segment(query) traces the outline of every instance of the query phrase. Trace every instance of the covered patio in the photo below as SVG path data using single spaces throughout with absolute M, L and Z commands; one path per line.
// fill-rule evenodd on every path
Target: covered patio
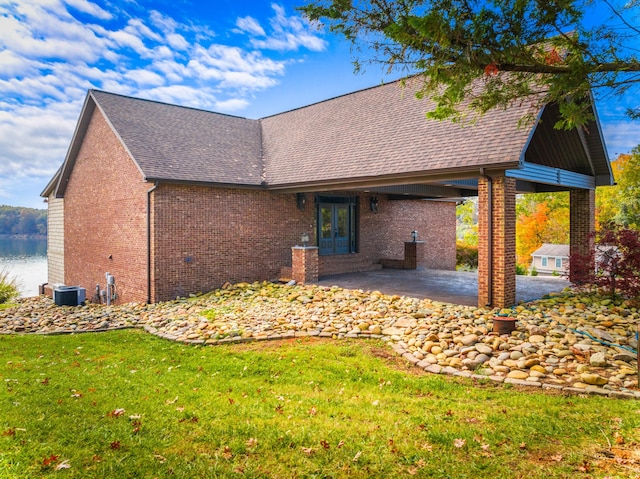
M 320 193 L 328 191 L 357 191 L 394 200 L 413 199 L 460 201 L 473 196 L 478 196 L 478 273 L 474 281 L 475 305 L 482 307 L 509 307 L 525 297 L 528 280 L 516 279 L 516 196 L 520 194 L 568 191 L 570 195 L 570 254 L 586 254 L 593 250 L 593 233 L 595 229 L 595 187 L 613 184 L 613 178 L 598 118 L 593 103 L 589 106 L 592 119 L 584 128 L 568 130 L 554 129 L 559 117 L 558 107 L 552 104 L 536 107 L 525 102 L 505 110 L 491 111 L 469 126 L 424 120 L 424 111 L 429 109 L 428 102 L 397 101 L 396 92 L 385 87 L 339 98 L 336 102 L 344 103 L 339 110 L 349 112 L 346 122 L 337 129 L 335 119 L 336 110 L 327 102 L 308 107 L 314 121 L 299 122 L 308 143 L 304 157 L 299 156 L 300 146 L 293 138 L 290 145 L 281 145 L 283 159 L 299 158 L 294 172 L 302 179 L 315 177 L 313 181 L 291 181 L 284 185 L 271 185 L 274 191 L 298 193 Z M 302 270 L 313 273 L 308 277 L 298 275 L 304 282 L 316 282 L 318 269 L 308 262 Z M 453 302 L 467 301 L 474 295 L 463 293 L 458 301 L 444 293 Z M 367 131 L 367 141 L 353 141 Z M 370 275 L 372 283 L 377 276 L 391 273 L 380 272 Z M 418 275 L 416 286 L 428 286 Z M 364 104 L 367 114 L 355 115 L 353 111 L 362 111 Z M 340 144 L 339 155 L 331 148 L 336 144 Z M 456 241 L 443 234 L 442 241 Z M 412 85 L 407 85 L 406 95 L 410 96 Z M 529 122 L 520 123 L 524 117 L 530 118 Z
M 383 269 L 375 271 L 335 275 L 324 277 L 318 280 L 315 284 L 326 286 L 337 286 L 348 289 L 361 289 L 365 291 L 379 291 L 384 294 L 405 296 L 463 305 L 472 306 L 478 306 L 478 272 L 470 272 L 420 269 L 412 270 Z M 516 302 L 529 301 L 541 298 L 551 293 L 558 293 L 571 284 L 565 277 L 546 277 L 516 276 Z

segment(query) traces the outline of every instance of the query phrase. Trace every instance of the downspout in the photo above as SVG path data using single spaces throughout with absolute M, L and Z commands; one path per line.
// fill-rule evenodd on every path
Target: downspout
M 151 304 L 151 252 L 151 193 L 155 191 L 159 184 L 159 181 L 156 181 L 153 187 L 147 191 L 147 209 L 146 213 L 147 231 L 147 304 Z
M 485 173 L 485 168 L 480 168 L 480 176 L 487 181 L 487 206 L 488 226 L 487 230 L 488 250 L 487 254 L 488 266 L 488 301 L 485 307 L 491 307 L 493 302 L 493 216 L 492 193 L 492 178 Z

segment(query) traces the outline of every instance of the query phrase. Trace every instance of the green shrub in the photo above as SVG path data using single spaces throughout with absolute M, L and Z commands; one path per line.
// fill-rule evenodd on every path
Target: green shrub
M 539 273 L 538 272 L 536 268 L 534 267 L 533 267 L 530 273 L 531 276 L 538 276 Z
M 524 275 L 524 276 L 528 275 L 528 267 L 520 264 L 516 264 L 516 275 Z
M 13 301 L 19 297 L 19 293 L 18 288 L 15 277 L 11 277 L 8 269 L 6 267 L 1 269 L 0 270 L 0 304 L 2 304 Z
M 467 243 L 461 241 L 457 241 L 456 246 L 456 259 L 458 267 L 474 269 L 477 269 L 478 265 L 478 249 L 477 245 L 471 245 Z

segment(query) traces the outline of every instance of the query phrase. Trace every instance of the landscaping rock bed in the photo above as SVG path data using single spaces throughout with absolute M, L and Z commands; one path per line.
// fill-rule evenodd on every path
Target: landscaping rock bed
M 589 393 L 619 397 L 640 398 L 637 386 L 636 334 L 640 312 L 629 304 L 571 291 L 502 311 L 481 309 L 407 297 L 385 295 L 381 293 L 310 285 L 288 286 L 268 283 L 230 285 L 206 295 L 150 305 L 134 303 L 116 306 L 88 305 L 73 307 L 56 306 L 51 299 L 44 297 L 22 299 L 17 306 L 0 311 L 0 333 L 60 334 L 139 327 L 160 337 L 189 344 L 218 344 L 232 342 L 314 336 L 334 338 L 378 338 L 389 343 L 396 353 L 429 372 L 456 375 L 526 386 L 555 389 L 571 393 Z M 497 313 L 516 318 L 516 331 L 502 335 L 493 332 L 493 320 Z

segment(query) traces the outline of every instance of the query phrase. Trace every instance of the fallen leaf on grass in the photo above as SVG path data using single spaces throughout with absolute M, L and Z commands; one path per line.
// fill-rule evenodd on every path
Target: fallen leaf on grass
M 165 403 L 166 404 L 168 405 L 173 404 L 178 401 L 178 396 L 177 396 L 172 400 L 166 400 Z
M 223 448 L 222 455 L 225 459 L 229 460 L 233 458 L 233 454 L 231 449 L 228 445 Z
M 125 410 L 126 409 L 119 408 L 112 411 L 107 414 L 108 417 L 118 417 L 124 414 Z
M 357 462 L 362 453 L 362 451 L 358 451 L 360 452 L 357 452 L 352 460 L 352 462 Z
M 2 435 L 5 436 L 15 436 L 16 430 L 15 428 L 10 428 L 2 432 Z
M 344 446 L 345 442 L 342 440 L 338 443 L 337 447 L 340 448 Z
M 524 450 L 528 447 L 527 446 L 525 442 L 521 442 L 523 443 L 520 443 L 519 448 L 520 450 Z
M 325 440 L 321 440 L 320 443 L 322 447 L 326 450 L 330 449 L 330 444 Z
M 577 468 L 579 472 L 587 473 L 591 472 L 591 467 L 589 463 L 585 460 L 582 465 Z
M 256 447 L 258 443 L 258 440 L 255 438 L 249 438 L 245 443 L 248 448 L 252 449 Z
M 550 459 L 557 462 L 561 462 L 563 460 L 563 456 L 561 454 L 558 454 L 550 456 Z
M 158 454 L 154 454 L 154 459 L 161 463 L 164 463 L 168 460 L 163 456 Z
M 461 448 L 465 446 L 466 442 L 466 440 L 465 439 L 457 438 L 455 439 L 454 440 L 454 446 L 457 448 Z
M 312 406 L 310 410 L 309 409 L 309 414 L 313 416 L 315 416 L 317 413 L 317 408 L 316 410 L 315 406 Z
M 64 469 L 70 469 L 71 467 L 71 466 L 68 460 L 65 460 L 60 463 L 56 465 L 55 469 L 56 471 Z
M 59 456 L 57 456 L 53 454 L 52 453 L 49 457 L 45 457 L 42 462 L 42 465 L 45 467 L 51 466 L 53 464 L 57 463 Z
M 117 441 L 113 441 L 110 445 L 110 448 L 113 450 L 119 450 L 122 446 L 120 442 L 121 441 L 115 440 Z
M 305 454 L 310 455 L 314 454 L 316 450 L 314 448 L 310 447 L 302 447 L 302 450 Z

